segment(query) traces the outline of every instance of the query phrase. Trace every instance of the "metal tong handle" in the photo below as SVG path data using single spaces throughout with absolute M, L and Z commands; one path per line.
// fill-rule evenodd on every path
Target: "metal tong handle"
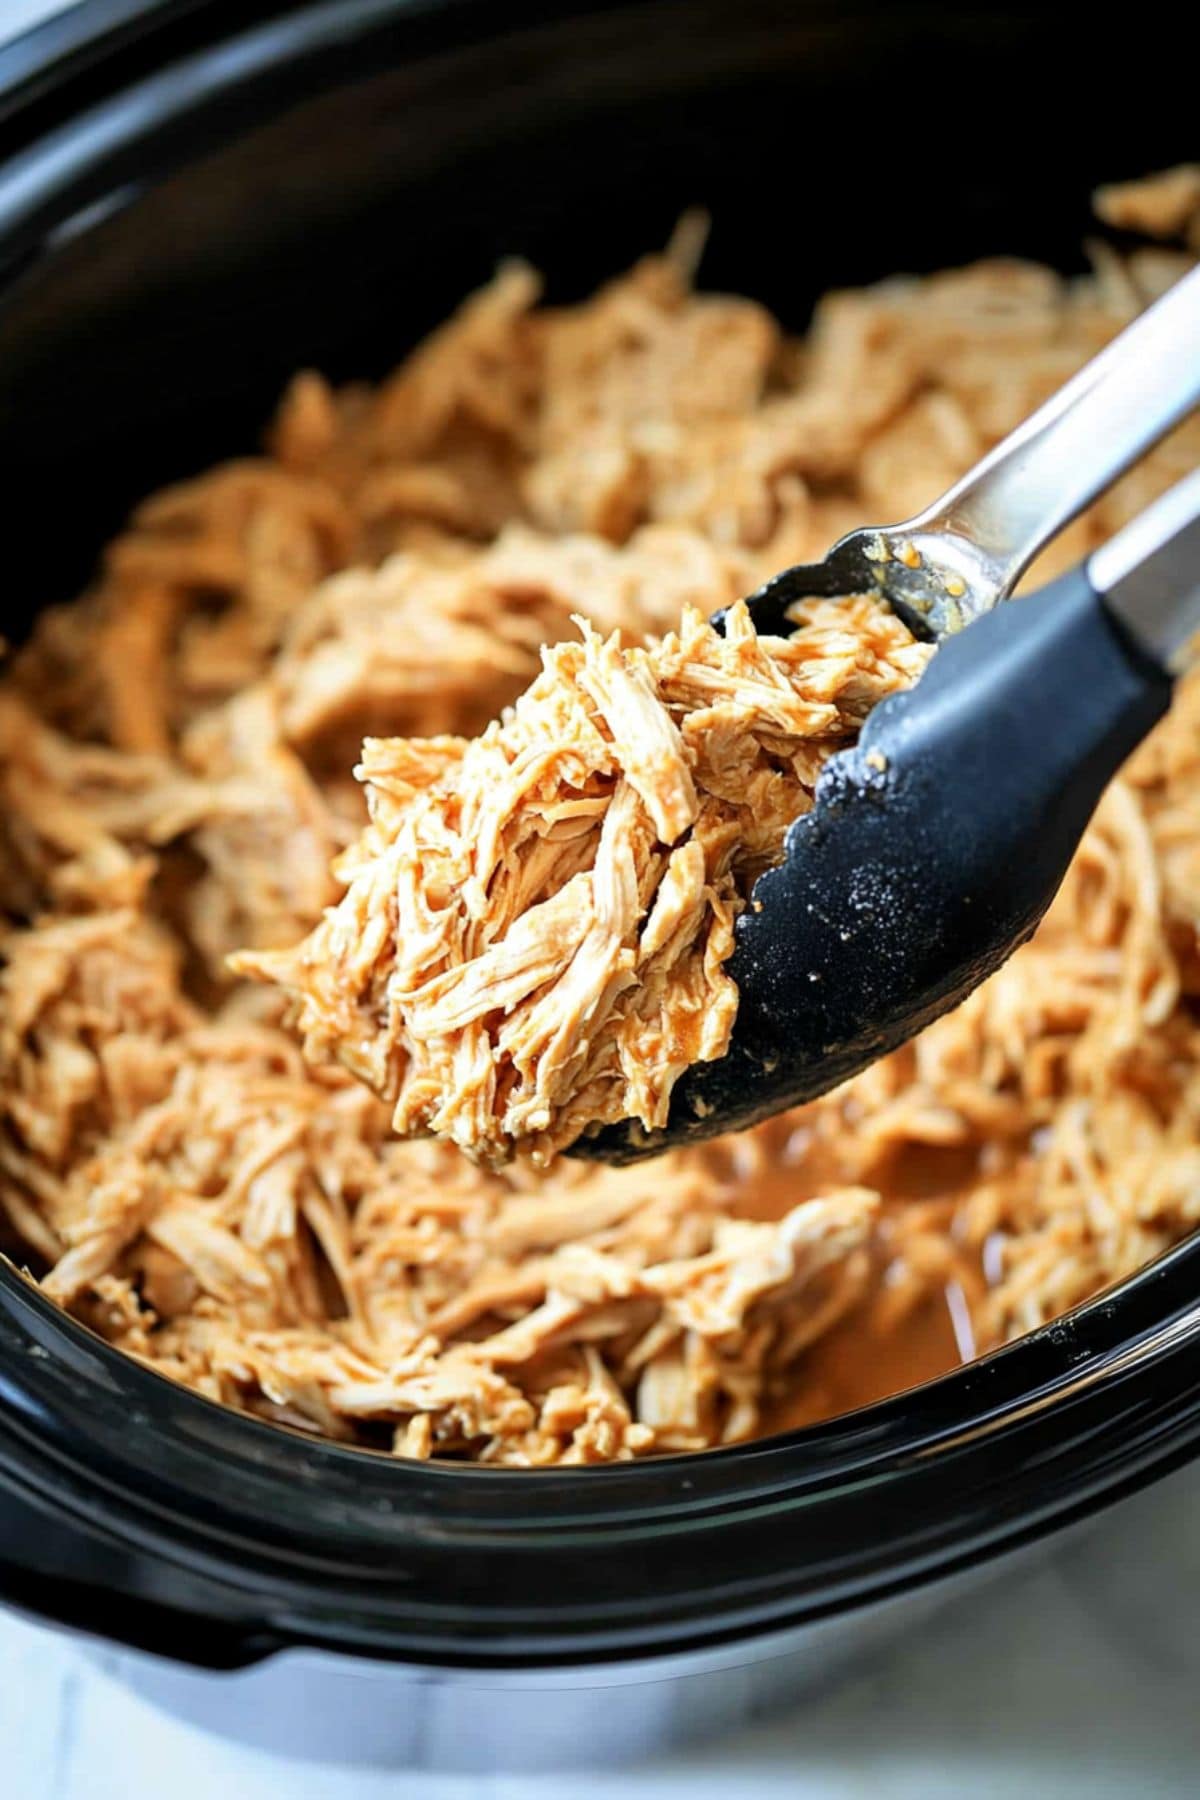
M 1200 271 L 1198 267 L 1178 282 L 926 512 L 910 523 L 910 529 L 950 535 L 970 544 L 978 578 L 994 590 L 993 600 L 1004 598 L 1039 551 L 1200 402 Z
M 1116 617 L 1140 650 L 1159 666 L 1176 672 L 1194 655 L 1194 641 L 1200 629 L 1200 472 L 1199 468 L 1168 491 L 1092 555 L 1087 564 L 1087 577 L 1111 614 Z

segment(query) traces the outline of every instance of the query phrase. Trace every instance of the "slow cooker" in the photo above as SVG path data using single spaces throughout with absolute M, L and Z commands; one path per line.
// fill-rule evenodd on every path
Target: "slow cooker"
M 18 636 L 36 608 L 71 593 L 139 494 L 249 445 L 290 371 L 311 364 L 338 378 L 379 373 L 507 254 L 519 252 L 549 272 L 552 296 L 573 297 L 662 240 L 685 205 L 706 205 L 715 222 L 705 281 L 760 296 L 794 327 L 825 288 L 1004 250 L 1078 266 L 1092 185 L 1176 162 L 1188 151 L 1192 72 L 1166 8 L 1145 5 L 1112 48 L 1096 15 L 1042 7 L 689 0 L 542 7 L 517 0 L 333 0 L 326 5 L 177 0 L 87 0 L 0 52 L 0 462 L 7 519 L 1 629 Z M 395 1461 L 227 1413 L 114 1352 L 0 1264 L 0 1598 L 108 1649 L 143 1691 L 202 1722 L 301 1754 L 490 1766 L 616 1757 L 730 1721 L 809 1680 L 1191 1456 L 1200 1442 L 1200 1243 L 1184 1244 L 1110 1293 L 996 1355 L 854 1415 L 738 1448 L 585 1471 L 524 1472 Z

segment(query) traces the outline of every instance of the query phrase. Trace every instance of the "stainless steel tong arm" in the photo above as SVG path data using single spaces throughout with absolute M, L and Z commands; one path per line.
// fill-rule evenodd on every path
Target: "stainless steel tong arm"
M 1140 649 L 1159 665 L 1176 672 L 1194 657 L 1200 625 L 1200 468 L 1173 487 L 1091 556 L 1086 569 L 1091 583 Z
M 911 533 L 945 534 L 970 549 L 976 583 L 993 589 L 991 603 L 1006 596 L 1035 555 L 1117 478 L 1200 403 L 1200 268 L 1189 273 L 1117 336 L 1110 344 L 934 505 L 909 523 Z

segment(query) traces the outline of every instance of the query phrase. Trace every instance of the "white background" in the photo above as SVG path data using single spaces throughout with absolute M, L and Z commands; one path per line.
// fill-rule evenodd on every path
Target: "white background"
M 1016 1583 L 963 1604 L 819 1698 L 809 1698 L 731 1739 L 639 1769 L 596 1774 L 442 1777 L 315 1768 L 240 1750 L 163 1717 L 85 1662 L 75 1645 L 0 1611 L 0 1792 L 6 1800 L 213 1800 L 392 1800 L 617 1800 L 859 1800 L 1075 1800 L 1184 1800 L 1200 1791 L 1200 1469 L 1178 1475 L 1105 1518 L 1088 1539 Z M 57 9 L 56 0 L 0 0 L 0 39 Z

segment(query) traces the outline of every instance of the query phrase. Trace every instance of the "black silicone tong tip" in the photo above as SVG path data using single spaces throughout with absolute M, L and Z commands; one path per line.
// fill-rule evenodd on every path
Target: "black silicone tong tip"
M 1170 678 L 1136 650 L 1110 616 L 1081 569 L 1029 597 L 999 607 L 942 644 L 917 686 L 877 707 L 854 748 L 831 759 L 821 775 L 812 811 L 790 829 L 783 863 L 760 878 L 738 924 L 736 949 L 729 968 L 741 995 L 733 1042 L 726 1057 L 692 1068 L 676 1086 L 666 1130 L 647 1134 L 635 1121 L 605 1128 L 575 1145 L 576 1154 L 625 1163 L 748 1125 L 826 1092 L 954 1007 L 1031 934 L 1057 889 L 1105 784 L 1169 704 Z
M 836 545 L 822 562 L 810 565 L 796 565 L 779 572 L 748 597 L 746 602 L 759 636 L 789 636 L 797 624 L 791 610 L 799 603 L 811 599 L 843 600 L 857 594 L 878 594 L 880 567 L 871 563 L 861 546 L 862 533 L 853 533 Z M 935 635 L 927 619 L 917 607 L 907 604 L 896 583 L 889 583 L 888 602 L 919 642 L 934 641 Z M 712 616 L 712 624 L 723 632 L 729 608 L 723 608 Z

